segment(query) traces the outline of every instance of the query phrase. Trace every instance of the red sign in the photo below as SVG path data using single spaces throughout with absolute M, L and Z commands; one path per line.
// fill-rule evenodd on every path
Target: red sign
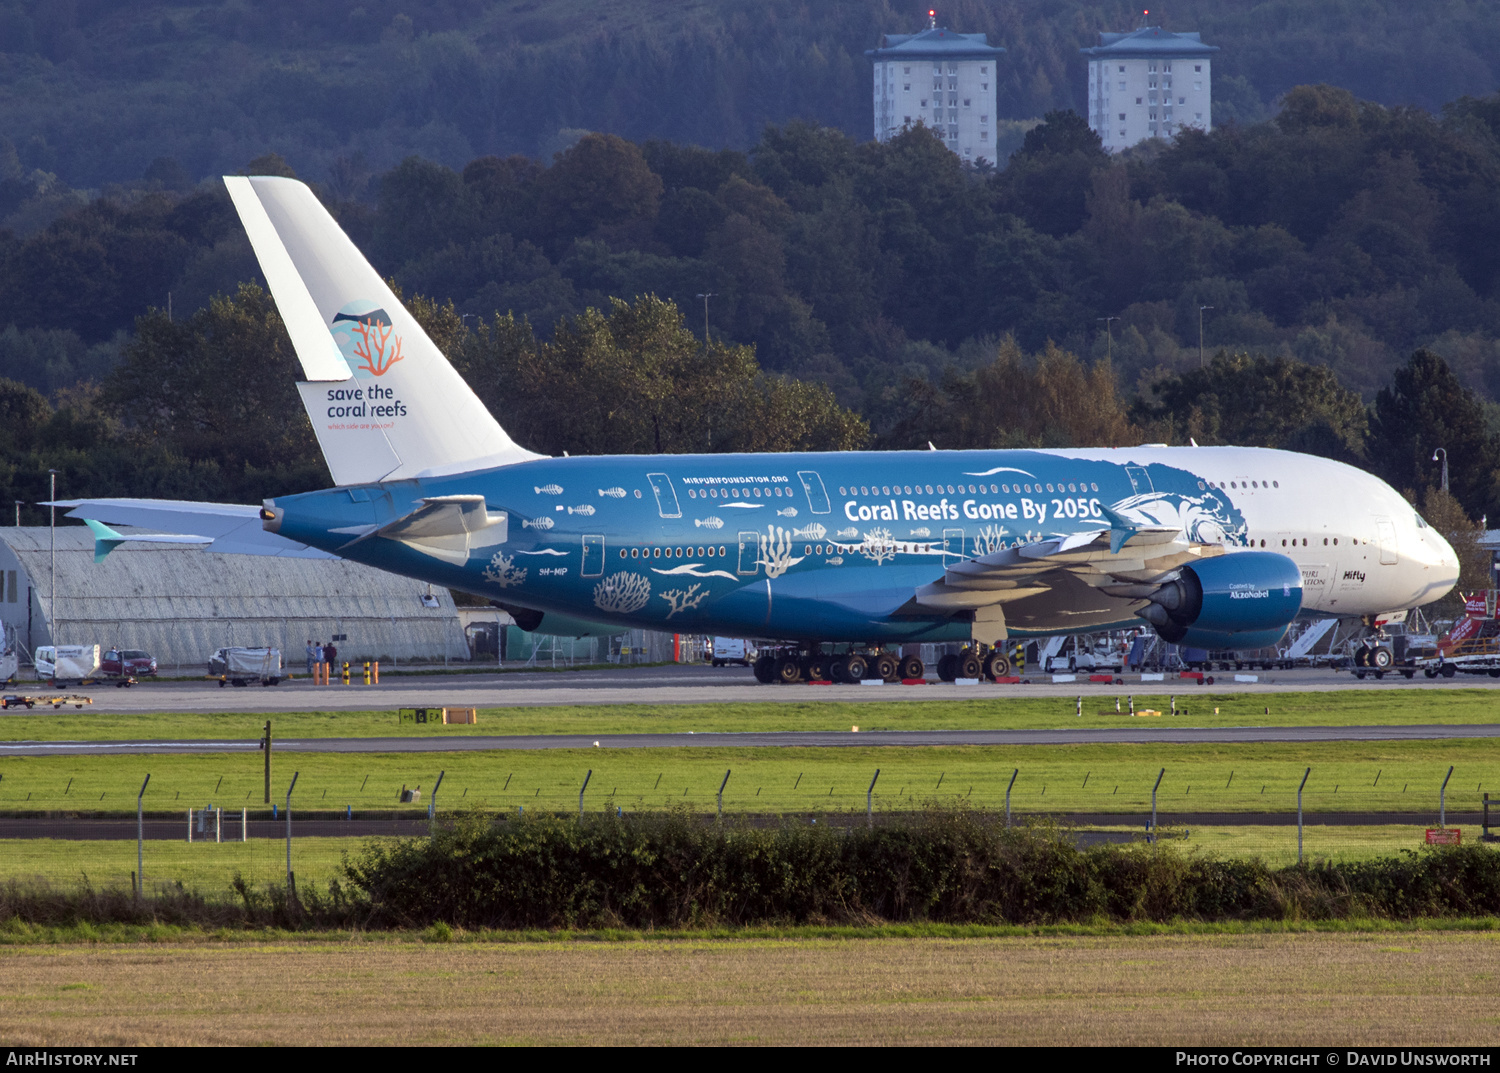
M 1461 830 L 1457 828 L 1430 828 L 1425 831 L 1427 845 L 1437 845 L 1456 846 L 1460 845 L 1461 835 Z
M 1467 597 L 1465 604 L 1465 614 L 1474 618 L 1484 618 L 1489 616 L 1486 605 L 1486 600 L 1483 595 Z

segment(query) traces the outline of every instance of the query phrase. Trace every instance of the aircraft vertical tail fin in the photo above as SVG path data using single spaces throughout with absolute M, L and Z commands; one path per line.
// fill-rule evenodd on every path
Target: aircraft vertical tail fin
M 288 178 L 227 176 L 224 180 L 289 333 L 307 380 L 297 386 L 335 482 L 342 485 L 447 473 L 504 465 L 541 457 L 516 445 L 305 184 Z

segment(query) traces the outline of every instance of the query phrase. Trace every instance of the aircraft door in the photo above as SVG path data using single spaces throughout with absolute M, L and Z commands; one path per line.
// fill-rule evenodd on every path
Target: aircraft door
M 1148 473 L 1144 467 L 1132 465 L 1126 465 L 1125 471 L 1132 485 L 1135 494 L 1154 492 L 1154 486 Z
M 1396 529 L 1392 521 L 1376 519 L 1377 541 L 1379 548 L 1379 560 L 1382 565 L 1396 565 L 1398 561 L 1398 549 Z
M 605 555 L 605 538 L 601 535 L 583 535 L 582 540 L 582 562 L 581 577 L 597 577 L 603 575 Z
M 654 491 L 659 511 L 659 515 L 664 518 L 678 518 L 682 516 L 681 509 L 674 488 L 668 475 L 664 473 L 651 473 L 646 475 Z
M 738 533 L 738 563 L 737 572 L 742 576 L 751 576 L 757 574 L 760 556 L 760 533 L 756 531 L 743 531 Z
M 819 474 L 814 471 L 798 471 L 798 475 L 807 496 L 809 511 L 813 514 L 827 514 L 831 512 L 830 500 L 825 487 Z
M 954 558 L 961 559 L 965 557 L 965 531 L 960 528 L 948 528 L 943 531 L 944 542 L 943 553 L 945 565 Z

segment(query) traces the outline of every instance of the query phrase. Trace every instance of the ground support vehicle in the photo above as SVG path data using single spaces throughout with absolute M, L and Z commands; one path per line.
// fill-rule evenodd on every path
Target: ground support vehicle
M 276 686 L 283 678 L 281 651 L 275 648 L 253 648 L 228 647 L 218 649 L 210 661 L 208 678 L 217 679 L 221 688 L 227 685 L 244 687 L 258 680 L 262 686 Z
M 758 657 L 756 647 L 752 642 L 742 639 L 715 636 L 712 640 L 711 655 L 710 660 L 714 668 L 723 667 L 730 664 L 735 664 L 746 667 L 751 667 Z
M 30 709 L 39 704 L 48 705 L 58 709 L 70 704 L 81 709 L 84 705 L 93 703 L 92 698 L 77 694 L 40 694 L 36 695 L 8 694 L 0 698 L 0 708 L 7 709 L 23 706 Z
M 34 654 L 34 663 L 37 677 L 55 688 L 61 688 L 70 680 L 80 687 L 92 683 L 100 668 L 100 649 L 98 645 L 48 645 L 37 647 Z
M 1500 679 L 1500 637 L 1490 636 L 1464 640 L 1449 648 L 1439 647 L 1435 654 L 1422 656 L 1414 660 L 1414 670 L 1405 675 L 1410 678 L 1417 668 L 1428 678 L 1442 677 L 1453 678 L 1459 673 L 1472 674 L 1486 674 Z

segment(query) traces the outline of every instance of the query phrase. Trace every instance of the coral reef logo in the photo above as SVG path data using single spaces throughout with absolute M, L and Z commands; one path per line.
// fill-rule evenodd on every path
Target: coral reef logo
M 385 310 L 366 300 L 356 300 L 347 304 L 334 316 L 330 329 L 335 342 L 345 359 L 356 373 L 381 378 L 398 362 L 404 360 L 401 337 L 395 333 L 391 319 Z

